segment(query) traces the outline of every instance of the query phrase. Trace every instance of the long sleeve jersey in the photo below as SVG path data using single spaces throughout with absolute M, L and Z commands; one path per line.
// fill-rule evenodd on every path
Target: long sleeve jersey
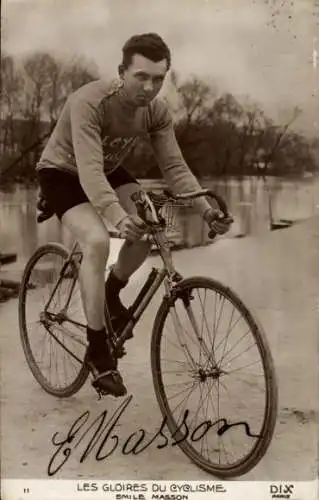
M 97 211 L 116 227 L 127 215 L 121 206 L 115 192 L 111 187 L 106 176 L 119 166 L 126 156 L 143 136 L 149 140 L 154 152 L 156 160 L 166 182 L 176 194 L 197 190 L 201 187 L 185 162 L 175 136 L 172 120 L 166 104 L 159 99 L 155 99 L 146 107 L 129 108 L 121 96 L 120 89 L 122 84 L 119 79 L 110 83 L 100 80 L 85 85 L 69 96 L 60 115 L 57 123 L 36 167 L 37 171 L 46 168 L 54 168 L 77 175 L 84 191 Z M 195 207 L 203 214 L 210 206 L 203 196 L 195 200 Z

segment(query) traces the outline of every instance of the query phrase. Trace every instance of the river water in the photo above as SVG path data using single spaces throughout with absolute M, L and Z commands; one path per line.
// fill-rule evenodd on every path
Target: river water
M 209 187 L 215 190 L 225 198 L 231 211 L 235 218 L 235 222 L 230 235 L 235 237 L 253 235 L 257 236 L 268 231 L 271 223 L 281 219 L 297 221 L 311 217 L 319 214 L 319 178 L 296 180 L 269 178 L 265 180 L 256 178 L 246 178 L 241 181 L 230 179 L 226 181 L 219 181 L 206 180 L 202 182 L 203 187 Z M 9 191 L 0 191 L 0 253 L 7 252 L 13 252 L 17 254 L 19 263 L 25 262 L 39 245 L 49 241 L 59 241 L 69 245 L 72 241 L 71 237 L 62 229 L 61 225 L 55 217 L 41 224 L 37 224 L 36 219 L 37 212 L 36 207 L 37 189 L 15 186 Z M 182 223 L 175 227 L 173 238 L 176 242 L 189 246 L 205 243 L 207 239 L 206 229 L 197 215 L 188 212 Z M 154 182 L 148 181 L 144 183 L 149 187 L 155 186 Z

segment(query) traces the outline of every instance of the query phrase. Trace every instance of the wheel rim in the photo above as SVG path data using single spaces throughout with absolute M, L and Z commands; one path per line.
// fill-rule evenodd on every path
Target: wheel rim
M 270 440 L 274 425 L 273 411 L 277 404 L 275 386 L 269 376 L 273 367 L 268 365 L 270 353 L 264 351 L 265 346 L 260 337 L 258 328 L 239 299 L 221 289 L 207 287 L 199 290 L 193 289 L 191 302 L 185 297 L 178 299 L 163 320 L 157 364 L 158 378 L 161 390 L 160 403 L 168 420 L 168 424 L 175 440 L 179 441 L 181 446 L 187 454 L 206 470 L 211 470 L 222 475 L 227 472 L 234 475 L 254 465 L 264 453 Z M 201 342 L 197 339 L 189 317 L 185 310 L 185 303 L 191 307 Z M 198 311 L 202 312 L 200 321 L 196 315 Z M 181 334 L 176 335 L 176 323 Z M 256 333 L 258 345 L 252 331 Z M 188 438 L 184 438 L 188 428 Z M 175 310 L 176 318 L 172 319 Z
M 38 381 L 45 389 L 58 395 L 71 388 L 78 381 L 83 365 L 82 365 L 86 347 L 85 338 L 85 319 L 82 307 L 78 282 L 76 282 L 66 316 L 62 314 L 73 282 L 72 271 L 62 280 L 47 313 L 44 309 L 61 271 L 65 258 L 59 252 L 47 251 L 35 260 L 27 271 L 22 302 L 22 316 L 25 333 L 24 344 L 30 368 Z M 82 327 L 72 323 L 72 321 L 82 324 Z M 73 273 L 77 271 L 74 265 Z

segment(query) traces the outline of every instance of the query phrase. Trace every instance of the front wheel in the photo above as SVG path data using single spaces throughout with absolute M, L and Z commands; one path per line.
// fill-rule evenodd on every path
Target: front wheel
M 212 475 L 226 479 L 246 474 L 260 461 L 269 447 L 276 425 L 278 392 L 272 356 L 265 334 L 252 315 L 234 292 L 213 279 L 195 277 L 184 280 L 176 286 L 171 299 L 164 299 L 155 319 L 151 347 L 151 364 L 155 392 L 161 410 L 174 441 L 195 464 Z

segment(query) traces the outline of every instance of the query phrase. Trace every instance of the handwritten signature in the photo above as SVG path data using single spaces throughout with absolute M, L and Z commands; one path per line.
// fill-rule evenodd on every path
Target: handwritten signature
M 52 476 L 60 470 L 70 457 L 75 448 L 77 448 L 87 435 L 89 435 L 89 441 L 85 449 L 80 458 L 82 464 L 92 451 L 94 447 L 98 446 L 95 456 L 96 461 L 101 461 L 110 457 L 120 445 L 120 437 L 113 431 L 131 402 L 133 397 L 132 395 L 124 399 L 107 421 L 108 411 L 104 410 L 92 423 L 85 427 L 90 417 L 90 412 L 86 411 L 75 420 L 65 437 L 57 432 L 52 436 L 52 444 L 58 448 L 50 459 L 48 466 L 48 475 Z M 231 428 L 237 426 L 241 426 L 244 428 L 246 435 L 252 438 L 258 438 L 262 436 L 251 433 L 249 425 L 245 422 L 228 423 L 227 419 L 222 418 L 215 421 L 207 420 L 198 425 L 191 433 L 187 421 L 189 410 L 185 410 L 182 422 L 178 426 L 175 431 L 171 436 L 173 440 L 170 446 L 176 446 L 188 438 L 194 443 L 202 439 L 212 427 L 218 427 L 217 433 L 220 437 Z M 146 434 L 145 429 L 140 429 L 129 436 L 125 441 L 121 450 L 123 455 L 137 455 L 143 452 L 157 439 L 162 440 L 157 445 L 157 449 L 162 449 L 169 445 L 169 441 L 167 437 L 164 433 L 164 429 L 167 424 L 167 418 L 164 416 L 161 426 L 151 439 L 145 442 Z M 88 434 L 92 429 L 92 435 Z

